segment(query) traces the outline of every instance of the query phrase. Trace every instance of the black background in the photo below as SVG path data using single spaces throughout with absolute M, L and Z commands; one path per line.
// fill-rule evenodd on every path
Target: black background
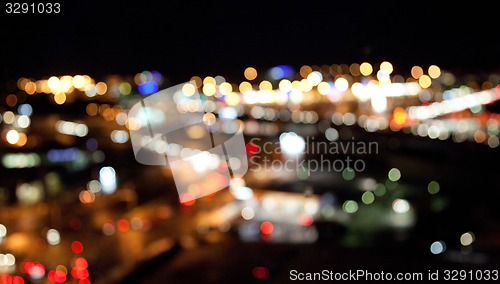
M 133 74 L 145 70 L 159 70 L 172 81 L 186 81 L 192 76 L 221 75 L 237 80 L 242 78 L 243 69 L 250 65 L 262 70 L 280 64 L 287 64 L 297 68 L 304 64 L 315 65 L 369 61 L 374 64 L 387 60 L 393 63 L 396 73 L 407 74 L 413 65 L 428 66 L 432 64 L 457 72 L 478 72 L 499 70 L 500 64 L 498 4 L 480 1 L 443 3 L 431 2 L 341 1 L 203 1 L 199 2 L 173 1 L 67 1 L 61 1 L 61 13 L 50 15 L 7 14 L 2 10 L 4 21 L 1 28 L 2 74 L 3 79 L 15 79 L 21 76 L 38 78 L 56 75 L 86 74 L 97 77 L 113 74 Z

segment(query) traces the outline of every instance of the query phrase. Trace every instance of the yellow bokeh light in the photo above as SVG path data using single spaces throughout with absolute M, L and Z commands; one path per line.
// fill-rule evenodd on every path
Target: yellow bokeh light
M 29 82 L 30 82 L 30 80 L 26 78 L 20 78 L 19 80 L 18 78 L 17 85 L 20 90 L 24 90 L 25 89 L 25 85 Z
M 309 80 L 305 79 L 302 79 L 300 82 L 300 90 L 303 92 L 307 92 L 311 91 L 313 86 L 310 84 Z
M 239 104 L 241 100 L 240 95 L 238 93 L 232 92 L 227 95 L 226 94 L 225 100 L 226 104 L 230 106 L 235 106 Z
M 265 90 L 269 91 L 273 89 L 273 88 L 272 84 L 268 81 L 265 80 L 263 81 L 259 84 L 259 89 L 261 90 Z
M 183 94 L 187 96 L 191 96 L 195 94 L 196 92 L 196 87 L 191 83 L 187 83 L 183 85 L 182 90 Z
M 393 114 L 393 118 L 394 122 L 398 125 L 401 125 L 405 123 L 407 119 L 407 115 L 405 111 L 402 107 L 396 107 L 394 110 Z
M 19 141 L 20 137 L 19 132 L 13 129 L 11 130 L 9 130 L 6 134 L 6 139 L 9 144 L 15 144 Z
M 227 82 L 224 82 L 220 84 L 219 89 L 220 93 L 224 95 L 226 95 L 232 92 L 232 86 L 231 84 Z
M 297 90 L 301 90 L 301 86 L 300 81 L 296 80 L 295 79 L 292 83 L 291 81 L 292 89 Z
M 292 83 L 288 80 L 286 79 L 282 79 L 279 83 L 279 85 L 278 86 L 281 92 L 286 93 L 290 91 L 291 91 L 292 87 Z
M 72 83 L 75 88 L 79 89 L 84 88 L 85 84 L 85 78 L 81 75 L 75 75 L 72 79 Z
M 418 81 L 419 85 L 423 88 L 427 88 L 431 86 L 431 79 L 430 77 L 426 75 L 423 75 L 419 77 Z
M 367 92 L 365 92 L 365 86 L 358 82 L 354 82 L 352 86 L 351 87 L 351 91 L 353 95 L 361 101 L 364 102 L 370 99 L 370 94 Z
M 93 84 L 94 82 L 94 81 L 91 77 L 87 75 L 83 75 L 84 81 L 84 86 L 81 88 L 83 89 L 88 85 Z
M 142 125 L 140 120 L 137 118 L 133 117 L 129 117 L 127 120 L 126 125 L 125 125 L 127 129 L 132 130 L 136 130 L 140 129 Z
M 53 76 L 48 79 L 48 85 L 50 89 L 53 93 L 58 91 L 60 84 L 59 78 Z
M 330 84 L 326 82 L 322 82 L 318 84 L 317 88 L 318 92 L 322 95 L 326 95 L 330 93 L 331 89 Z
M 36 91 L 37 93 L 41 93 L 45 91 L 45 87 L 44 85 L 46 84 L 46 80 L 37 80 L 35 83 L 36 87 Z M 50 90 L 49 91 L 50 93 Z
M 209 84 L 214 85 L 216 85 L 216 81 L 214 77 L 210 76 L 208 76 L 203 79 L 203 84 L 205 85 Z
M 323 77 L 321 73 L 317 71 L 314 71 L 308 74 L 307 79 L 308 80 L 310 85 L 315 86 L 317 86 L 323 79 Z
M 24 133 L 20 132 L 19 134 L 19 138 L 17 142 L 18 143 L 15 143 L 16 146 L 20 146 L 20 147 L 24 146 L 27 142 L 27 135 Z
M 48 80 L 41 80 L 41 89 L 43 93 L 47 94 L 51 93 L 50 87 L 48 85 Z
M 15 118 L 15 114 L 11 111 L 6 111 L 3 115 L 3 122 L 6 124 L 12 124 L 14 122 Z
M 380 64 L 380 70 L 382 70 L 388 73 L 389 74 L 391 74 L 393 71 L 393 66 L 390 62 L 386 61 L 385 61 Z
M 216 92 L 216 88 L 215 84 L 207 83 L 205 84 L 204 82 L 204 85 L 202 89 L 204 94 L 207 96 L 213 96 Z
M 360 73 L 364 76 L 368 76 L 372 74 L 373 70 L 373 68 L 371 64 L 366 62 L 363 62 L 360 66 Z
M 67 75 L 62 77 L 61 76 L 59 90 L 61 92 L 71 92 L 69 91 L 73 88 L 72 79 L 73 79 L 71 76 Z
M 115 119 L 115 112 L 110 108 L 106 108 L 102 113 L 102 117 L 107 121 L 111 121 Z
M 256 79 L 256 78 L 258 74 L 256 69 L 252 67 L 247 67 L 244 71 L 244 75 L 246 79 L 251 81 L 252 80 Z
M 335 81 L 335 87 L 338 91 L 343 92 L 347 90 L 349 86 L 348 80 L 342 77 L 340 77 L 336 80 Z
M 55 103 L 60 105 L 65 103 L 66 101 L 66 94 L 62 93 L 59 93 L 54 95 L 54 99 Z
M 95 86 L 95 90 L 98 95 L 104 95 L 107 91 L 107 87 L 106 83 L 102 82 L 98 82 Z
M 411 69 L 411 76 L 416 79 L 418 79 L 424 74 L 423 69 L 419 66 L 413 66 Z
M 244 81 L 240 83 L 239 87 L 239 91 L 242 93 L 244 93 L 252 90 L 252 85 L 248 82 Z
M 441 71 L 439 67 L 435 65 L 430 65 L 428 69 L 428 73 L 431 78 L 434 79 L 438 78 L 441 74 Z

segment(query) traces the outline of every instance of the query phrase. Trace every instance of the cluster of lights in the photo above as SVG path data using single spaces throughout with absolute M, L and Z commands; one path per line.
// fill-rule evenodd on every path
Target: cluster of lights
M 499 99 L 499 88 L 492 88 L 492 83 L 486 82 L 482 84 L 482 92 L 464 94 L 459 92 L 460 96 L 449 98 L 453 88 L 441 92 L 442 88 L 451 87 L 456 81 L 454 75 L 441 69 L 434 64 L 425 69 L 419 66 L 412 67 L 409 78 L 393 74 L 393 65 L 385 60 L 376 72 L 371 64 L 366 62 L 361 64 L 323 66 L 319 67 L 301 66 L 299 73 L 302 79 L 291 80 L 291 76 L 273 76 L 269 74 L 285 74 L 282 66 L 271 69 L 262 81 L 258 82 L 259 74 L 255 68 L 249 67 L 243 72 L 247 80 L 237 84 L 230 84 L 221 76 L 200 78 L 196 76 L 191 78 L 191 82 L 184 85 L 182 91 L 185 97 L 191 97 L 198 89 L 203 96 L 216 98 L 217 104 L 223 102 L 229 107 L 241 104 L 249 106 L 248 113 L 255 119 L 273 121 L 279 120 L 284 121 L 290 120 L 290 114 L 282 116 L 283 110 L 288 110 L 292 113 L 291 120 L 295 123 L 315 123 L 321 118 L 313 111 L 301 110 L 292 105 L 299 104 L 305 106 L 318 103 L 325 100 L 333 103 L 355 101 L 361 106 L 367 102 L 371 109 L 360 113 L 344 112 L 349 116 L 353 116 L 360 126 L 369 132 L 389 129 L 395 131 L 416 125 L 427 124 L 430 119 L 451 115 L 467 110 L 477 113 L 486 105 Z M 448 139 L 451 134 L 449 129 L 436 130 L 438 126 L 433 126 L 425 136 L 432 138 Z M 495 147 L 498 136 L 482 139 L 481 131 L 476 134 L 476 142 L 489 140 L 488 145 Z M 415 104 L 404 108 L 399 97 L 406 97 Z M 245 133 L 256 133 L 252 130 L 247 131 L 247 127 L 251 129 L 256 128 L 250 122 L 244 124 Z M 241 111 L 236 110 L 236 115 L 242 116 Z M 182 100 L 178 100 L 177 104 L 182 106 Z M 216 114 L 222 107 L 218 107 L 215 110 Z M 350 125 L 355 124 L 348 122 L 343 124 Z M 460 89 L 469 88 L 462 85 Z M 274 108 L 280 105 L 279 111 Z M 335 117 L 331 119 L 335 124 Z
M 20 276 L 15 276 L 11 274 L 16 272 L 16 258 L 13 254 L 9 253 L 0 253 L 0 283 L 24 284 L 24 279 Z M 2 244 L 4 240 L 7 236 L 7 230 L 6 225 L 0 224 L 0 244 Z
M 486 90 L 449 99 L 423 106 L 412 106 L 408 108 L 408 112 L 410 119 L 423 120 L 430 119 L 452 113 L 463 111 L 469 109 L 474 110 L 474 109 L 488 104 L 499 99 L 500 99 L 500 85 L 497 89 Z
M 122 218 L 115 221 L 110 219 L 105 221 L 102 226 L 102 233 L 106 236 L 110 236 L 114 235 L 117 231 L 123 233 L 131 231 L 141 231 L 146 232 L 150 230 L 152 225 L 149 219 L 145 218 L 133 217 L 130 220 Z
M 4 253 L 0 253 L 0 273 L 13 273 L 15 270 L 15 266 L 16 260 L 15 256 L 9 253 L 3 254 Z
M 460 236 L 459 241 L 461 245 L 463 254 L 469 254 L 472 250 L 472 245 L 475 241 L 475 236 L 473 232 L 469 231 L 464 233 Z M 445 253 L 447 249 L 447 246 L 445 242 L 441 240 L 433 242 L 430 246 L 430 249 L 431 253 L 437 255 Z
M 21 272 L 27 274 L 29 278 L 33 279 L 35 281 L 39 281 L 45 277 L 52 283 L 65 283 L 69 276 L 78 281 L 78 283 L 91 283 L 89 279 L 88 263 L 87 259 L 79 255 L 83 252 L 84 248 L 80 241 L 75 240 L 71 244 L 71 250 L 74 254 L 74 256 L 70 261 L 70 271 L 65 265 L 59 264 L 53 269 L 48 270 L 44 265 L 38 262 L 30 260 L 26 260 L 21 263 L 20 268 Z M 46 234 L 47 242 L 51 245 L 58 245 L 60 241 L 60 236 L 58 231 L 54 229 L 49 229 Z
M 356 124 L 370 132 L 389 129 L 393 131 L 403 130 L 424 137 L 444 140 L 452 136 L 454 142 L 463 142 L 469 135 L 478 143 L 487 143 L 492 149 L 500 145 L 498 121 L 490 119 L 483 130 L 480 125 L 470 125 L 462 120 L 455 125 L 456 131 L 444 120 L 438 118 L 469 110 L 473 113 L 481 112 L 484 106 L 500 99 L 500 87 L 493 88 L 491 84 L 484 84 L 483 91 L 463 93 L 463 89 L 455 91 L 451 89 L 441 93 L 433 88 L 438 83 L 448 87 L 454 83 L 454 76 L 434 65 L 429 66 L 426 71 L 420 66 L 413 67 L 408 78 L 393 74 L 393 65 L 386 61 L 381 63 L 377 71 L 370 62 L 324 66 L 302 66 L 296 75 L 290 66 L 277 66 L 262 74 L 252 67 L 244 69 L 245 81 L 236 84 L 227 82 L 223 76 L 192 77 L 174 97 L 179 112 L 205 112 L 204 121 L 207 126 L 214 126 L 217 117 L 232 120 L 238 124 L 220 125 L 220 131 L 233 134 L 235 125 L 244 129 L 246 134 L 255 134 L 259 132 L 277 134 L 281 130 L 272 123 L 278 121 L 308 124 L 315 124 L 324 120 L 337 126 L 351 126 Z M 88 103 L 85 110 L 89 117 L 100 117 L 125 129 L 113 129 L 108 138 L 116 144 L 126 144 L 130 138 L 126 129 L 132 130 L 141 127 L 141 121 L 128 117 L 125 106 L 107 104 L 98 101 L 107 96 L 114 99 L 134 93 L 131 82 L 116 80 L 98 82 L 86 75 L 65 76 L 45 80 L 19 79 L 16 86 L 28 95 L 47 94 L 56 105 L 72 103 L 78 94 L 95 101 Z M 257 222 L 257 229 L 265 240 L 282 231 L 284 225 L 273 219 L 263 219 L 259 212 L 271 212 L 275 215 L 290 209 L 282 204 L 283 198 L 265 195 L 256 204 L 254 191 L 245 185 L 242 178 L 233 178 L 230 182 L 230 193 L 244 204 L 239 213 L 244 220 Z M 31 125 L 33 108 L 21 95 L 8 94 L 5 100 L 7 106 L 18 109 L 4 111 L 0 116 L 0 121 L 3 125 L 2 139 L 13 147 L 22 147 L 28 143 L 28 129 Z M 61 265 L 47 272 L 41 263 L 26 261 L 21 266 L 31 279 L 42 279 L 46 274 L 51 282 L 64 283 L 69 275 L 81 283 L 90 283 L 86 258 L 77 256 L 69 269 Z M 188 158 L 195 155 L 203 161 L 191 159 L 194 169 L 200 172 L 217 168 L 228 162 L 234 167 L 239 161 L 226 161 L 211 153 L 183 147 L 174 143 L 143 141 L 144 146 L 151 147 L 158 153 Z M 388 173 L 386 184 L 373 182 L 362 194 L 360 200 L 348 199 L 339 208 L 348 215 L 355 214 L 361 206 L 370 205 L 386 194 L 386 189 L 394 189 L 401 177 L 399 169 L 393 167 Z M 89 181 L 86 188 L 78 194 L 82 204 L 92 204 L 98 195 L 113 193 L 117 187 L 116 170 L 111 167 L 101 167 L 98 180 Z M 310 227 L 319 214 L 327 219 L 336 216 L 338 209 L 329 204 L 322 207 L 315 201 L 304 202 L 292 222 L 304 227 Z M 147 95 L 157 92 L 164 80 L 159 72 L 144 71 L 135 75 L 134 82 L 140 95 Z M 6 168 L 27 168 L 40 166 L 40 155 L 33 153 L 10 153 L 2 156 L 2 165 Z M 136 217 L 131 219 L 108 220 L 102 227 L 103 234 L 109 236 L 115 233 L 148 228 L 142 219 Z M 332 103 L 355 102 L 366 109 L 365 113 L 338 111 L 323 119 L 321 112 L 310 109 L 320 102 Z M 406 226 L 409 221 L 400 217 L 411 215 L 413 209 L 409 200 L 396 197 L 389 205 L 395 217 L 391 219 L 395 226 Z M 305 140 L 294 132 L 283 132 L 279 138 L 285 154 L 293 156 L 303 152 Z M 90 130 L 84 122 L 57 120 L 55 130 L 61 134 L 85 138 Z M 22 183 L 17 190 L 21 200 L 41 201 L 41 192 L 36 184 Z M 204 188 L 212 187 L 194 183 L 180 198 L 184 206 L 191 206 Z M 10 254 L 0 254 L 0 272 L 11 273 L 16 258 Z M 49 161 L 67 161 L 61 158 L 78 152 L 73 148 L 67 152 L 55 150 L 47 155 Z M 58 245 L 61 241 L 60 232 L 50 228 L 46 233 L 47 244 Z M 334 127 L 324 127 L 322 131 L 329 141 L 336 141 L 342 134 Z M 429 247 L 433 254 L 444 253 L 447 245 L 442 241 L 436 241 Z M 460 237 L 461 246 L 468 247 L 476 240 L 470 231 Z M 228 184 L 227 177 L 216 173 L 204 182 Z M 252 273 L 259 279 L 267 278 L 268 270 L 264 267 L 256 267 Z M 432 180 L 426 188 L 431 195 L 440 192 L 440 184 Z M 345 181 L 356 179 L 356 173 L 347 167 L 341 174 Z M 247 114 L 253 119 L 268 122 L 266 128 L 251 120 L 244 122 L 237 119 Z M 200 139 L 200 130 L 193 127 L 186 131 L 191 139 Z M 79 255 L 83 250 L 82 244 L 76 240 L 71 246 L 74 253 Z M 193 104 L 191 98 L 198 92 L 204 97 L 202 104 Z M 403 98 L 415 103 L 405 108 L 397 102 Z M 0 241 L 6 236 L 6 227 L 0 224 Z
M 329 67 L 313 68 L 306 65 L 301 67 L 299 72 L 303 79 L 289 80 L 294 75 L 290 67 L 278 66 L 270 70 L 269 80 L 265 79 L 259 82 L 255 82 L 258 76 L 257 70 L 251 66 L 244 70 L 245 78 L 249 81 L 244 81 L 237 85 L 227 83 L 222 76 L 213 77 L 209 76 L 202 79 L 196 76 L 191 78 L 191 82 L 182 88 L 186 96 L 191 96 L 197 86 L 204 95 L 224 99 L 230 106 L 236 101 L 246 104 L 267 104 L 274 103 L 283 105 L 289 102 L 306 105 L 320 101 L 322 96 L 328 97 L 331 102 L 337 102 L 341 100 L 351 100 L 356 97 L 361 103 L 373 98 L 377 99 L 379 94 L 384 97 L 413 96 L 417 94 L 423 89 L 431 87 L 431 80 L 439 77 L 441 73 L 440 68 L 434 65 L 429 67 L 429 75 L 423 74 L 416 79 L 411 77 L 406 80 L 400 75 L 394 76 L 391 82 L 391 75 L 393 68 L 390 62 L 385 61 L 380 64 L 380 70 L 373 76 L 373 66 L 367 62 L 360 64 L 355 63 L 348 67 L 336 65 Z
M 61 105 L 69 100 L 73 102 L 74 98 L 70 95 L 76 91 L 82 92 L 89 97 L 95 96 L 96 94 L 101 95 L 105 94 L 107 89 L 106 83 L 100 82 L 95 83 L 94 79 L 87 75 L 76 75 L 74 76 L 67 75 L 58 77 L 54 76 L 47 79 L 39 80 L 34 80 L 26 78 L 21 78 L 16 82 L 19 89 L 24 91 L 29 95 L 42 94 L 51 94 L 51 98 L 54 103 Z
M 88 263 L 86 259 L 80 255 L 83 251 L 83 246 L 81 242 L 76 240 L 71 243 L 70 247 L 75 256 L 70 261 L 71 270 L 69 272 L 68 267 L 62 264 L 57 265 L 52 269 L 48 269 L 43 263 L 29 259 L 25 259 L 19 263 L 19 270 L 30 282 L 39 282 L 46 278 L 51 283 L 65 283 L 70 275 L 80 283 L 91 283 L 89 279 Z M 10 253 L 0 253 L 0 265 L 1 283 L 7 283 L 20 284 L 25 283 L 23 276 L 13 276 L 9 274 L 16 273 L 16 257 Z M 61 242 L 61 237 L 59 231 L 55 229 L 48 229 L 45 234 L 47 243 L 52 246 L 58 246 Z M 0 235 L 2 239 L 7 235 L 7 230 L 5 226 L 0 223 Z
M 87 75 L 76 75 L 52 76 L 46 79 L 21 78 L 17 80 L 18 93 L 8 94 L 5 98 L 5 105 L 11 108 L 10 110 L 0 109 L 0 123 L 3 127 L 1 134 L 2 140 L 12 147 L 35 146 L 43 141 L 35 138 L 31 140 L 29 135 L 33 111 L 33 106 L 26 102 L 31 96 L 48 95 L 49 101 L 57 105 L 67 105 L 79 101 L 95 100 L 87 105 L 86 111 L 89 116 L 100 116 L 107 121 L 115 121 L 119 126 L 128 125 L 126 112 L 118 103 L 113 106 L 106 103 L 100 103 L 104 100 L 116 102 L 120 97 L 124 97 L 134 93 L 133 86 L 136 85 L 136 93 L 146 95 L 157 91 L 164 80 L 162 75 L 156 71 L 145 71 L 137 74 L 130 82 L 117 76 L 110 76 L 104 81 L 98 81 Z M 84 137 L 88 134 L 88 127 L 83 123 L 59 120 L 56 124 L 55 130 L 61 134 Z M 112 142 L 120 144 L 129 141 L 123 132 L 116 132 L 110 135 Z
M 56 122 L 55 127 L 56 131 L 62 134 L 71 135 L 81 137 L 85 137 L 88 133 L 88 128 L 86 124 L 84 123 L 80 123 L 60 120 Z
M 381 206 L 386 209 L 387 219 L 380 224 L 396 228 L 407 228 L 412 226 L 415 221 L 415 213 L 410 200 L 400 197 L 395 197 L 394 193 L 399 187 L 398 183 L 402 177 L 400 169 L 393 167 L 387 173 L 387 179 L 381 183 L 372 178 L 357 177 L 354 170 L 347 168 L 342 172 L 342 177 L 347 181 L 354 181 L 358 189 L 362 192 L 359 199 L 346 199 L 338 205 L 337 198 L 331 193 L 326 193 L 321 196 L 321 206 L 316 217 L 322 220 L 342 223 L 349 219 L 352 215 L 357 214 L 363 206 L 372 206 L 372 204 L 379 204 L 376 206 Z M 440 189 L 440 184 L 433 180 L 428 183 L 427 188 L 428 193 L 432 195 L 439 193 Z
M 244 75 L 247 80 L 238 84 L 230 84 L 221 76 L 201 78 L 196 76 L 182 87 L 181 94 L 177 94 L 177 107 L 185 111 L 207 111 L 221 115 L 220 110 L 232 107 L 235 114 L 234 119 L 244 115 L 237 107 L 241 105 L 246 106 L 244 113 L 257 120 L 270 122 L 258 124 L 251 120 L 243 123 L 245 133 L 249 134 L 270 133 L 274 135 L 279 133 L 279 128 L 267 127 L 277 120 L 308 124 L 324 123 L 320 113 L 295 105 L 309 106 L 325 100 L 334 103 L 345 101 L 355 101 L 360 105 L 367 104 L 370 108 L 366 113 L 344 112 L 335 112 L 329 120 L 338 126 L 349 126 L 357 124 L 369 132 L 389 129 L 393 131 L 416 131 L 422 137 L 445 139 L 450 137 L 452 129 L 441 123 L 429 125 L 433 119 L 470 109 L 473 113 L 477 113 L 476 109 L 498 99 L 496 90 L 489 88 L 477 93 L 471 93 L 471 96 L 478 96 L 475 103 L 462 108 L 455 108 L 434 116 L 415 116 L 416 112 L 425 112 L 440 104 L 449 104 L 446 91 L 442 93 L 439 88 L 452 86 L 456 78 L 450 73 L 441 71 L 439 67 L 432 64 L 425 73 L 423 68 L 416 66 L 411 70 L 411 77 L 405 78 L 399 75 L 391 76 L 393 69 L 389 62 L 384 62 L 377 73 L 373 73 L 373 66 L 368 63 L 348 66 L 349 74 L 334 73 L 329 75 L 305 65 L 300 71 L 301 79 L 291 79 L 279 68 L 269 71 L 266 78 L 258 82 L 259 75 L 256 69 L 251 67 L 245 69 Z M 362 204 L 368 205 L 374 203 L 376 198 L 397 187 L 397 182 L 402 176 L 398 168 L 390 169 L 386 184 L 376 184 L 372 190 L 365 191 L 361 197 L 361 202 L 354 200 L 346 200 L 342 205 L 342 211 L 348 214 L 355 214 Z M 391 210 L 394 214 L 391 220 L 394 226 L 403 227 L 411 225 L 413 221 L 413 211 L 410 201 L 403 198 L 395 198 L 391 204 Z M 252 199 L 252 190 L 244 186 L 230 189 L 236 199 L 244 200 Z M 280 226 L 269 220 L 260 223 L 261 234 L 270 235 Z M 330 127 L 320 127 L 329 141 L 336 141 L 341 135 L 337 129 Z M 205 97 L 214 99 L 194 107 L 188 99 L 198 91 Z M 245 220 L 251 220 L 256 217 L 255 206 L 247 206 L 241 209 L 241 217 Z M 495 138 L 498 132 L 493 119 L 488 128 L 490 146 L 497 145 Z M 355 172 L 351 169 L 345 169 L 341 176 L 346 180 L 354 180 Z M 439 184 L 432 180 L 428 186 L 429 194 L 439 193 Z M 295 137 L 289 133 L 282 133 L 281 145 Z M 335 209 L 326 207 L 320 210 L 331 217 Z M 403 97 L 416 105 L 404 108 L 402 102 Z M 475 142 L 484 141 L 480 132 L 475 132 Z M 466 97 L 452 99 L 469 102 L 473 101 Z M 290 142 L 293 150 L 297 148 L 296 144 Z M 309 219 L 303 216 L 304 224 Z M 265 131 L 259 131 L 265 126 Z M 439 122 L 446 121 L 440 118 Z
M 4 130 L 1 133 L 2 139 L 12 146 L 19 147 L 26 145 L 28 138 L 27 134 L 25 133 L 31 124 L 31 117 L 33 110 L 32 105 L 26 103 L 20 104 L 17 108 L 17 113 L 10 111 L 5 111 L 0 117 L 0 122 L 3 122 L 5 126 Z
M 246 112 L 242 105 L 251 106 L 250 114 L 257 119 L 267 119 L 274 122 L 282 112 L 277 113 L 273 105 L 286 106 L 293 112 L 303 111 L 292 105 L 301 105 L 306 106 L 324 101 L 332 103 L 355 101 L 361 105 L 367 103 L 371 107 L 367 112 L 355 114 L 361 117 L 362 127 L 371 132 L 389 128 L 395 131 L 415 123 L 469 109 L 473 110 L 498 99 L 498 93 L 488 89 L 477 93 L 450 99 L 445 98 L 447 91 L 440 95 L 440 86 L 451 86 L 456 80 L 453 74 L 441 70 L 437 65 L 432 65 L 427 68 L 416 66 L 412 67 L 408 78 L 393 74 L 394 68 L 390 62 L 384 61 L 377 67 L 367 62 L 360 63 L 313 66 L 303 65 L 296 74 L 292 67 L 284 65 L 277 66 L 261 74 L 254 67 L 248 67 L 243 72 L 246 80 L 237 84 L 227 82 L 223 76 L 192 77 L 190 81 L 182 87 L 182 94 L 187 98 L 199 91 L 204 96 L 213 98 L 215 100 L 205 100 L 201 108 L 191 109 L 189 100 L 180 99 L 176 100 L 178 110 L 205 111 L 232 118 L 240 117 Z M 73 101 L 65 97 L 81 94 L 88 98 L 98 98 L 105 95 L 110 99 L 131 94 L 135 85 L 139 94 L 147 95 L 156 92 L 164 81 L 163 75 L 156 71 L 143 71 L 135 75 L 132 83 L 112 76 L 105 82 L 97 82 L 88 75 L 62 76 L 39 80 L 20 78 L 17 82 L 18 88 L 30 96 L 38 93 L 53 94 L 55 103 L 62 104 Z M 3 122 L 19 129 L 4 129 L 2 137 L 5 141 L 14 146 L 24 146 L 27 142 L 27 135 L 21 130 L 30 127 L 30 116 L 33 111 L 31 105 L 24 103 L 21 95 L 7 95 L 6 104 L 12 107 L 18 105 L 18 114 L 7 110 L 2 116 Z M 137 122 L 127 118 L 126 110 L 119 105 L 112 106 L 93 102 L 87 105 L 86 111 L 89 116 L 101 115 L 106 121 L 114 121 L 119 125 L 131 129 L 137 128 Z M 418 106 L 418 104 L 403 108 L 393 101 L 399 97 L 418 97 L 420 102 L 433 102 L 428 105 Z M 117 129 L 110 134 L 111 141 L 118 144 L 128 143 L 129 137 L 125 130 Z M 314 123 L 320 119 L 311 117 L 312 113 L 308 114 L 291 116 L 293 122 Z M 69 127 L 62 132 L 62 127 L 57 127 L 60 133 L 81 136 L 86 131 L 70 131 Z M 263 114 L 253 107 L 265 107 L 274 111 Z M 484 82 L 483 89 L 493 85 Z M 444 97 L 441 102 L 439 96 Z
M 80 191 L 78 197 L 82 204 L 91 204 L 96 200 L 96 196 L 103 194 L 111 194 L 116 191 L 117 187 L 117 181 L 116 172 L 113 167 L 106 166 L 101 168 L 99 172 L 99 180 L 90 180 L 87 184 L 85 189 Z

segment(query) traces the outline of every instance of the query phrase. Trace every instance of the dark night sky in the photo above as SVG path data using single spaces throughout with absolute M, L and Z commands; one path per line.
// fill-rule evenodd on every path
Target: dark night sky
M 96 77 L 112 74 L 133 74 L 145 70 L 158 70 L 174 81 L 186 81 L 193 75 L 224 75 L 237 80 L 246 66 L 253 66 L 260 70 L 280 64 L 288 64 L 297 68 L 304 64 L 321 64 L 392 61 L 398 73 L 406 72 L 414 65 L 427 66 L 435 63 L 443 68 L 468 72 L 479 72 L 485 70 L 498 70 L 500 66 L 498 4 L 474 1 L 461 6 L 455 2 L 455 6 L 437 7 L 436 2 L 378 3 L 323 1 L 284 2 L 272 1 L 245 1 L 237 5 L 232 1 L 204 1 L 200 4 L 181 2 L 162 1 L 157 3 L 142 0 L 132 3 L 112 1 L 63 1 L 61 15 L 2 15 L 10 23 L 1 27 L 2 47 L 2 77 L 14 79 L 22 76 L 39 78 L 52 75 L 87 74 Z

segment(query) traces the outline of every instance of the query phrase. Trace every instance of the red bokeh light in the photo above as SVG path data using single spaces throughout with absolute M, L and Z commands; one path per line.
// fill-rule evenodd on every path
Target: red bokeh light
M 3 284 L 23 284 L 25 283 L 23 278 L 19 276 L 12 276 L 8 274 L 4 274 L 0 276 L 0 283 Z
M 87 269 L 83 268 L 76 267 L 72 268 L 71 273 L 72 277 L 76 279 L 86 279 L 89 277 L 89 273 Z
M 12 283 L 15 284 L 23 284 L 25 283 L 23 278 L 19 276 L 14 276 L 13 279 Z
M 117 223 L 117 229 L 121 232 L 125 232 L 129 231 L 130 227 L 130 225 L 128 221 L 124 219 L 120 219 Z
M 66 275 L 63 271 L 57 270 L 50 270 L 48 273 L 48 277 L 49 281 L 57 283 L 62 283 L 66 282 Z
M 245 147 L 246 147 L 246 151 L 249 156 L 257 154 L 259 149 L 257 145 L 255 143 L 251 142 L 247 143 Z
M 82 252 L 83 250 L 83 244 L 81 242 L 77 241 L 73 241 L 71 245 L 71 250 L 76 254 L 78 254 Z
M 263 234 L 268 235 L 272 233 L 274 229 L 274 227 L 272 223 L 268 221 L 266 221 L 261 224 L 260 229 L 262 233 Z
M 86 259 L 82 257 L 78 257 L 75 261 L 75 266 L 81 268 L 86 268 L 88 267 L 88 263 Z
M 265 267 L 260 266 L 256 266 L 258 267 L 253 268 L 252 273 L 254 277 L 254 278 L 259 279 L 264 279 L 268 278 L 269 274 L 269 269 Z

